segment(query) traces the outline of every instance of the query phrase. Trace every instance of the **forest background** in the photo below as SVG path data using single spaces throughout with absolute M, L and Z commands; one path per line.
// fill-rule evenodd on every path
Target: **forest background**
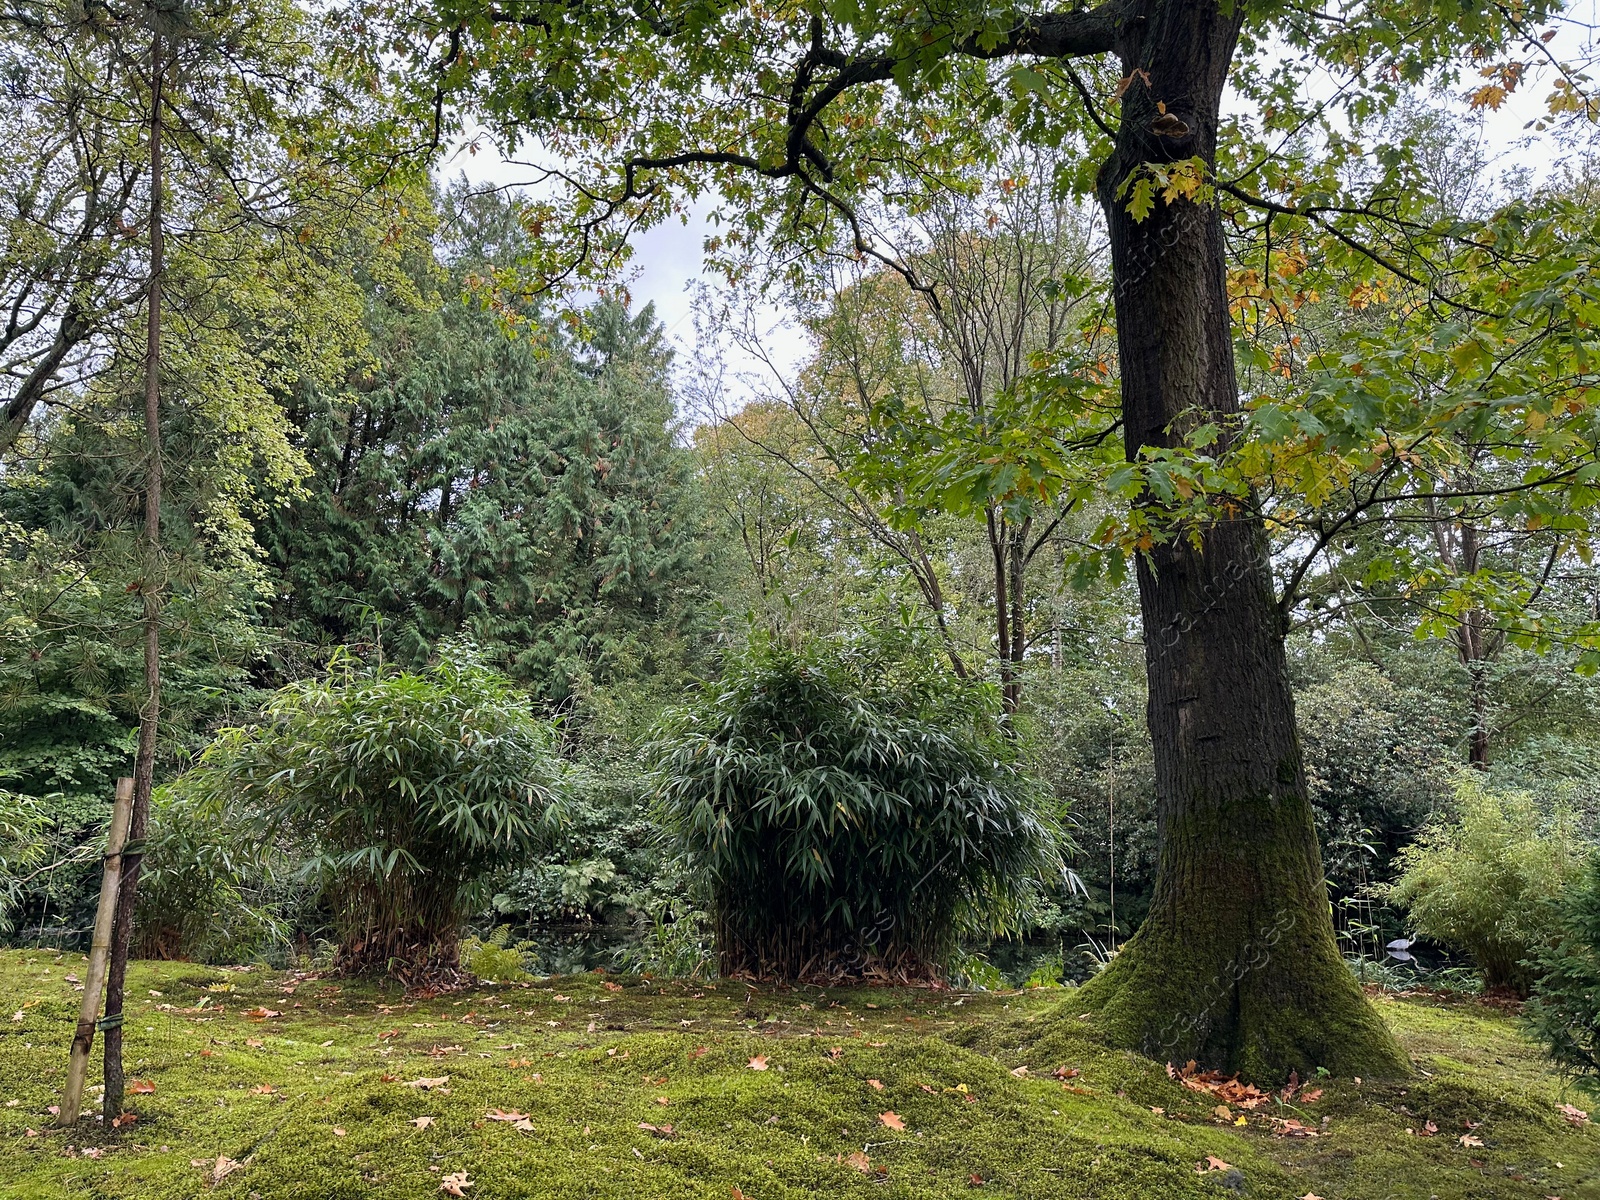
M 588 923 L 661 948 L 671 927 L 705 950 L 685 881 L 654 835 L 650 738 L 660 716 L 751 644 L 864 643 L 985 693 L 1075 844 L 1070 873 L 1039 891 L 1019 930 L 1025 953 L 973 945 L 1020 979 L 1082 977 L 1138 927 L 1153 886 L 1157 829 L 1137 594 L 1127 566 L 1138 545 L 1111 398 L 1116 381 L 1105 224 L 1074 175 L 1079 148 L 1031 146 L 970 167 L 941 201 L 883 229 L 946 297 L 940 308 L 873 256 L 842 254 L 778 278 L 759 303 L 785 305 L 804 335 L 798 362 L 764 344 L 737 289 L 706 299 L 700 352 L 675 363 L 654 313 L 616 283 L 565 300 L 526 290 L 518 271 L 539 252 L 539 196 L 387 169 L 379 137 L 398 117 L 297 8 L 260 6 L 202 39 L 185 86 L 214 126 L 181 143 L 166 295 L 174 349 L 163 373 L 163 684 L 157 783 L 174 781 L 221 728 L 249 721 L 273 690 L 329 670 L 476 660 L 506 674 L 558 727 L 579 800 L 557 846 L 500 877 L 474 920 L 479 934 Z M 1243 391 L 1270 461 L 1260 465 L 1305 761 L 1337 928 L 1348 956 L 1389 971 L 1407 918 L 1382 897 L 1421 832 L 1487 791 L 1529 839 L 1560 825 L 1591 842 L 1600 805 L 1600 691 L 1592 678 L 1600 600 L 1585 490 L 1553 491 L 1545 512 L 1514 506 L 1503 427 L 1450 446 L 1450 469 L 1487 481 L 1474 501 L 1441 508 L 1388 481 L 1441 468 L 1427 450 L 1384 442 L 1361 474 L 1306 481 L 1295 453 L 1331 361 L 1357 352 L 1391 386 L 1446 393 L 1455 373 L 1494 374 L 1524 352 L 1442 335 L 1429 291 L 1496 288 L 1469 243 L 1411 235 L 1520 213 L 1550 240 L 1517 249 L 1529 294 L 1587 243 L 1562 214 L 1592 212 L 1596 181 L 1583 139 L 1539 143 L 1561 161 L 1537 180 L 1515 157 L 1488 159 L 1480 126 L 1517 82 L 1489 77 L 1397 103 L 1354 157 L 1330 125 L 1292 143 L 1293 168 L 1343 190 L 1409 197 L 1381 279 L 1333 232 L 1302 224 L 1279 239 L 1238 216 L 1228 264 Z M 122 223 L 142 195 L 135 124 L 82 78 L 126 65 L 17 26 L 8 76 L 32 98 L 4 118 L 7 300 L 7 431 L 0 468 L 0 778 L 8 937 L 28 944 L 82 940 L 90 920 L 114 779 L 131 771 L 143 703 L 141 270 Z M 140 954 L 221 960 L 318 954 L 329 918 L 303 880 L 228 821 L 171 788 L 157 791 L 138 930 Z M 1515 415 L 1517 446 L 1562 464 L 1559 413 Z M 228 56 L 252 55 L 296 102 L 266 109 Z M 730 231 L 706 242 L 736 279 L 747 247 Z M 1020 79 L 1016 110 L 987 116 L 1000 140 L 1038 90 Z M 1179 499 L 1231 483 L 1172 470 Z M 292 85 L 299 70 L 333 81 L 308 99 Z M 955 965 L 975 981 L 997 978 L 978 957 Z M 1460 962 L 1438 944 L 1417 951 L 1439 968 Z M 758 370 L 734 380 L 727 347 Z

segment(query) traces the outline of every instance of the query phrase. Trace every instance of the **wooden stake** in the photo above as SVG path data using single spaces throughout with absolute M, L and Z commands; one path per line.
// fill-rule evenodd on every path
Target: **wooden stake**
M 62 1128 L 72 1127 L 78 1121 L 89 1060 L 109 958 L 114 913 L 119 893 L 122 870 L 122 853 L 128 831 L 133 799 L 133 779 L 124 777 L 117 780 L 114 806 L 104 862 L 103 882 L 96 913 L 90 957 L 78 1022 L 72 1045 L 68 1076 L 57 1123 Z

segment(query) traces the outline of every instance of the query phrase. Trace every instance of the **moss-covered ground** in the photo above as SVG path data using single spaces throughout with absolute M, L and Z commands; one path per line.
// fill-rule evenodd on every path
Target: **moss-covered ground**
M 435 1198 L 451 1179 L 470 1200 L 518 1197 L 742 1197 L 759 1200 L 799 1197 L 1301 1197 L 1346 1198 L 1600 1197 L 1600 1130 L 1568 1121 L 1557 1106 L 1572 1100 L 1505 1013 L 1470 1002 L 1381 997 L 1379 1007 L 1420 1069 L 1404 1081 L 1308 1080 L 1320 1098 L 1218 1112 L 1217 1098 L 1174 1084 L 1161 1065 L 1107 1048 L 1064 990 L 986 996 L 918 991 L 759 991 L 731 982 L 696 985 L 590 975 L 497 986 L 412 1003 L 372 985 L 184 964 L 136 964 L 130 973 L 130 1075 L 153 1086 L 128 1098 L 135 1120 L 114 1131 L 89 1118 L 73 1130 L 55 1130 L 47 1107 L 58 1102 L 84 958 L 36 951 L 0 953 L 0 1194 L 6 1197 Z

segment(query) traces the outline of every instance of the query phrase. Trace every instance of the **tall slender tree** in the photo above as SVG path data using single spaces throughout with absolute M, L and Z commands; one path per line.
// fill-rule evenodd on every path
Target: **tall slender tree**
M 144 367 L 144 511 L 142 571 L 137 587 L 143 602 L 143 702 L 141 706 L 135 763 L 133 804 L 114 921 L 105 1010 L 103 1116 L 108 1123 L 122 1112 L 125 1088 L 122 1025 L 126 971 L 144 840 L 147 834 L 161 706 L 161 616 L 163 560 L 160 527 L 163 475 L 161 424 L 162 277 L 164 269 L 163 79 L 168 68 L 162 24 L 153 21 L 149 58 L 148 171 L 148 234 L 149 256 Z

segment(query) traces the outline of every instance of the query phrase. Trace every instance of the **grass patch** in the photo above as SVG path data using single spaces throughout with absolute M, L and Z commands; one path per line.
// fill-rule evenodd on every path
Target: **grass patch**
M 1063 990 L 991 996 L 888 990 L 753 990 L 738 984 L 690 985 L 590 975 L 494 986 L 414 1004 L 376 985 L 299 978 L 279 972 L 139 962 L 129 971 L 129 1077 L 153 1082 L 155 1091 L 129 1096 L 136 1123 L 114 1132 L 89 1119 L 70 1132 L 51 1129 L 47 1106 L 58 1102 L 78 995 L 67 975 L 83 973 L 82 956 L 0 952 L 0 1195 L 21 1198 L 437 1197 L 442 1179 L 466 1171 L 471 1200 L 529 1197 L 803 1197 L 1193 1197 L 1458 1198 L 1600 1196 L 1600 1134 L 1561 1119 L 1561 1086 L 1506 1015 L 1474 1003 L 1384 999 L 1379 1008 L 1426 1075 L 1388 1085 L 1329 1080 L 1319 1101 L 1296 1109 L 1275 1103 L 1224 1125 L 1210 1098 L 1171 1083 L 1161 1065 L 1106 1047 Z M 1323 1136 L 1296 1140 L 1274 1135 L 1272 1117 L 1294 1117 Z M 214 1182 L 217 1156 L 244 1164 Z M 1238 1170 L 1197 1172 L 1211 1155 Z M 524 1126 L 490 1117 L 494 1109 L 526 1116 Z M 1080 1072 L 1064 1082 L 1050 1075 L 1058 1066 Z M 1434 1121 L 1433 1138 L 1404 1133 Z

